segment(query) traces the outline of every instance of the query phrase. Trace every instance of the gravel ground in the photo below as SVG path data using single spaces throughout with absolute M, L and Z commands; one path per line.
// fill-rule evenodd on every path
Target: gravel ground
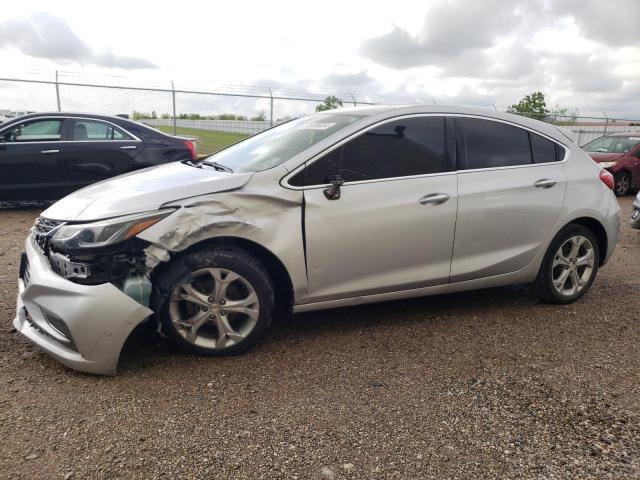
M 640 283 L 640 233 L 626 226 L 633 198 L 622 199 L 623 220 L 621 240 L 612 261 L 600 272 L 590 292 L 576 304 L 563 307 L 539 304 L 520 289 L 506 288 L 311 313 L 277 320 L 268 338 L 244 355 L 231 358 L 196 358 L 174 353 L 160 342 L 140 333 L 127 343 L 118 377 L 97 377 L 70 371 L 42 354 L 12 330 L 19 251 L 37 210 L 0 211 L 1 334 L 0 346 L 0 478 L 303 478 L 640 478 L 640 334 L 635 297 Z

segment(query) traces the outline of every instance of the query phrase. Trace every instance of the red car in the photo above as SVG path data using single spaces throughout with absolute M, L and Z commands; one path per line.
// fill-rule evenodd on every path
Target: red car
M 633 133 L 629 132 L 606 135 L 598 138 L 581 147 L 599 164 L 614 175 L 615 183 L 614 191 L 617 196 L 623 196 L 628 194 L 631 189 L 640 189 L 640 132 Z

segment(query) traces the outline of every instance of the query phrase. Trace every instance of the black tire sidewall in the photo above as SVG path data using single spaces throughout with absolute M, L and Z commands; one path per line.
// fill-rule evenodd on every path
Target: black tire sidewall
M 546 252 L 536 283 L 537 283 L 539 293 L 543 300 L 553 303 L 563 304 L 572 303 L 584 295 L 590 288 L 597 274 L 600 260 L 600 255 L 599 246 L 596 238 L 592 231 L 581 225 L 572 224 L 566 227 L 559 232 L 554 238 Z M 575 235 L 580 235 L 588 238 L 594 248 L 595 260 L 592 274 L 585 288 L 573 295 L 569 296 L 562 295 L 557 292 L 553 285 L 553 264 L 556 253 L 562 244 Z
M 156 312 L 163 332 L 174 346 L 183 351 L 201 356 L 221 356 L 238 354 L 252 346 L 261 337 L 271 324 L 274 305 L 274 295 L 270 277 L 264 268 L 254 257 L 239 249 L 216 248 L 197 251 L 175 259 L 170 267 L 163 272 L 158 279 L 159 288 L 154 288 L 154 298 L 151 303 L 157 307 Z M 194 271 L 213 267 L 224 268 L 236 272 L 247 280 L 253 287 L 258 297 L 260 310 L 257 322 L 251 333 L 239 343 L 224 349 L 210 349 L 191 344 L 178 333 L 171 319 L 169 312 L 170 303 L 169 298 L 172 291 L 181 284 L 186 282 Z

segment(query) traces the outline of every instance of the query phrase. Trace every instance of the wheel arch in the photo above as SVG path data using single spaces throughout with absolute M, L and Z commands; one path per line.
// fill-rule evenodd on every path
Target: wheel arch
M 273 283 L 276 309 L 280 311 L 290 312 L 292 308 L 294 299 L 293 286 L 290 274 L 279 257 L 265 247 L 256 242 L 245 238 L 232 236 L 223 236 L 205 239 L 190 246 L 188 248 L 173 255 L 171 261 L 164 264 L 159 265 L 153 273 L 157 275 L 177 258 L 184 256 L 196 250 L 203 248 L 236 248 L 241 249 L 252 255 L 264 265 Z
M 573 224 L 581 225 L 590 230 L 594 235 L 598 243 L 598 248 L 600 253 L 599 266 L 603 265 L 608 246 L 608 239 L 606 230 L 600 221 L 592 217 L 579 217 L 571 221 L 566 225 L 563 228 Z

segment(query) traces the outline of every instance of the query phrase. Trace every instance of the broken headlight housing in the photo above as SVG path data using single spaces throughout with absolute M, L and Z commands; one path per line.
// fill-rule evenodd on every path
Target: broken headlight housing
M 173 208 L 118 217 L 88 223 L 74 224 L 66 224 L 58 228 L 51 241 L 53 246 L 62 251 L 84 249 L 98 248 L 114 244 L 134 237 L 175 211 Z

